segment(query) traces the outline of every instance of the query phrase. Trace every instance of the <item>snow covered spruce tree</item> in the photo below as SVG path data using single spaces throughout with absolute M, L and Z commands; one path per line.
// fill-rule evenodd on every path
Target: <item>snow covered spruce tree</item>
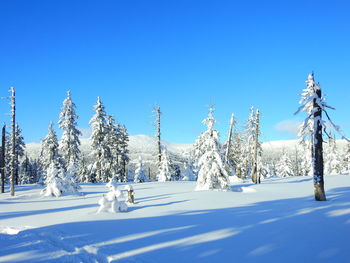
M 243 170 L 244 162 L 243 149 L 244 145 L 242 137 L 240 133 L 236 130 L 235 131 L 233 138 L 233 145 L 231 153 L 233 155 L 231 156 L 233 163 L 234 171 L 235 175 L 239 178 L 243 178 Z
M 157 180 L 160 182 L 170 181 L 172 177 L 172 168 L 171 170 L 172 164 L 168 154 L 167 149 L 164 147 L 162 147 L 161 157 L 161 161 L 158 168 Z
M 290 159 L 286 151 L 283 151 L 281 158 L 278 161 L 276 165 L 276 175 L 279 177 L 286 177 L 291 176 L 293 175 L 292 168 L 292 164 Z
M 325 108 L 335 109 L 326 104 L 325 99 L 322 95 L 321 87 L 320 84 L 315 82 L 313 73 L 308 75 L 306 82 L 306 87 L 301 95 L 300 106 L 296 114 L 303 110 L 308 115 L 301 126 L 299 134 L 303 137 L 310 137 L 312 146 L 311 153 L 312 167 L 312 171 L 314 182 L 314 188 L 315 200 L 320 201 L 325 201 L 326 197 L 324 189 L 324 171 L 323 148 L 323 130 L 326 130 L 325 122 L 322 118 L 322 113 L 325 113 L 330 124 L 340 133 L 340 128 L 334 125 L 329 116 Z M 307 132 L 311 129 L 311 133 Z
M 219 142 L 219 133 L 214 129 L 214 125 L 216 121 L 213 115 L 214 107 L 210 105 L 208 117 L 202 121 L 207 126 L 207 130 L 201 134 L 199 139 L 204 139 L 201 143 L 201 148 L 204 152 L 202 156 L 198 160 L 199 169 L 197 183 L 195 190 L 211 190 L 215 189 L 220 190 L 229 190 L 229 184 L 228 175 L 224 166 L 224 162 L 220 150 L 221 146 Z
M 330 136 L 330 137 L 328 141 L 328 145 L 325 152 L 326 152 L 325 159 L 325 171 L 327 175 L 336 175 L 341 173 L 341 163 L 339 154 L 336 143 L 335 137 Z
M 66 164 L 67 173 L 71 176 L 73 180 L 78 180 L 77 175 L 80 155 L 80 151 L 79 147 L 80 145 L 80 141 L 79 137 L 81 133 L 77 128 L 77 120 L 78 116 L 76 113 L 76 107 L 72 100 L 70 91 L 68 91 L 66 99 L 63 101 L 63 105 L 61 110 L 60 117 L 58 122 L 59 128 L 63 130 L 63 132 L 59 148 L 62 154 L 63 159 Z
M 32 165 L 27 155 L 26 155 L 22 162 L 20 163 L 19 170 L 19 184 L 28 184 L 35 183 L 35 178 L 33 172 Z
M 128 145 L 129 137 L 126 126 L 125 125 L 121 125 L 120 128 L 120 138 L 119 142 L 120 156 L 120 167 L 122 178 L 122 180 L 120 181 L 127 182 L 127 166 L 129 161 L 128 152 L 129 154 Z
M 262 152 L 261 144 L 259 140 L 260 132 L 260 114 L 259 110 L 254 111 L 254 107 L 251 107 L 249 117 L 245 125 L 245 129 L 243 133 L 243 140 L 244 142 L 242 151 L 243 163 L 241 170 L 242 170 L 243 178 L 247 177 L 251 177 L 254 183 L 260 183 L 260 173 L 261 169 L 258 166 Z
M 349 141 L 346 145 L 346 148 L 344 153 L 342 157 L 342 172 L 345 173 L 350 174 L 350 144 Z
M 58 147 L 59 147 L 56 134 L 53 128 L 52 122 L 51 122 L 48 130 L 48 134 L 42 141 L 41 160 L 42 164 L 45 169 L 46 173 L 45 183 L 45 187 L 42 191 L 41 194 L 45 196 L 54 196 L 58 197 L 64 193 L 74 193 L 78 191 L 79 187 L 71 177 L 65 174 L 65 170 L 64 163 L 61 156 L 58 151 Z
M 22 135 L 22 131 L 19 126 L 20 125 L 16 124 L 15 133 L 15 151 L 14 162 L 14 166 L 15 184 L 18 185 L 19 183 L 19 173 L 20 159 L 25 156 L 24 155 L 25 147 L 24 139 Z M 6 169 L 8 173 L 8 177 L 10 174 L 12 164 L 11 160 L 12 152 L 12 135 L 7 134 L 9 135 L 4 139 L 6 140 L 5 155 Z
M 146 181 L 146 170 L 144 168 L 144 164 L 142 159 L 141 156 L 139 156 L 138 161 L 136 165 L 135 171 L 134 182 L 137 183 L 141 183 Z
M 190 161 L 184 163 L 184 170 L 182 172 L 182 180 L 185 181 L 196 181 L 196 176 L 194 172 L 193 171 L 193 165 L 191 160 L 188 160 Z
M 105 108 L 100 99 L 100 97 L 98 97 L 96 105 L 94 106 L 95 114 L 90 121 L 90 125 L 92 130 L 92 134 L 90 138 L 91 142 L 92 154 L 93 158 L 92 171 L 93 182 L 108 182 L 109 178 L 108 179 L 112 160 L 111 159 L 111 153 L 109 145 L 108 138 L 109 129 L 107 123 L 107 116 L 105 110 Z
M 225 155 L 224 158 L 225 164 L 229 175 L 231 175 L 234 169 L 234 163 L 233 158 L 234 160 L 233 153 L 234 155 L 233 146 L 234 141 L 233 136 L 233 132 L 235 129 L 235 125 L 236 123 L 235 118 L 233 113 L 232 113 L 230 121 L 230 123 L 227 141 L 224 143 L 223 147 Z

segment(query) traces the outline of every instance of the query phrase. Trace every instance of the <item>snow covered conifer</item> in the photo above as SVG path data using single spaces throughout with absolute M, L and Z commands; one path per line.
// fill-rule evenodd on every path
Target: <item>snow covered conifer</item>
M 90 119 L 90 125 L 92 129 L 92 134 L 90 138 L 91 142 L 92 153 L 93 159 L 92 171 L 94 176 L 96 177 L 95 181 L 107 182 L 110 168 L 111 159 L 110 148 L 108 144 L 107 136 L 109 131 L 107 123 L 107 116 L 105 110 L 105 108 L 100 99 L 100 97 L 98 97 L 96 105 L 94 107 L 95 112 L 94 116 Z
M 306 82 L 306 87 L 303 91 L 300 102 L 301 105 L 296 113 L 303 111 L 308 115 L 304 121 L 299 133 L 301 137 L 311 137 L 312 147 L 311 153 L 312 155 L 312 168 L 314 184 L 315 201 L 325 201 L 326 197 L 324 189 L 324 171 L 323 148 L 323 130 L 326 130 L 325 122 L 322 118 L 322 112 L 325 113 L 330 124 L 341 134 L 340 128 L 333 124 L 325 108 L 335 109 L 326 104 L 325 99 L 322 95 L 321 87 L 320 84 L 315 82 L 313 73 L 308 75 Z
M 58 143 L 56 134 L 53 128 L 52 122 L 51 121 L 48 131 L 48 135 L 43 139 L 42 143 L 41 158 L 41 162 L 46 172 L 45 187 L 42 191 L 41 194 L 45 196 L 49 196 L 52 195 L 57 197 L 64 193 L 74 193 L 78 191 L 79 187 L 71 177 L 65 173 L 65 168 L 63 164 L 62 159 L 58 151 Z
M 342 164 L 343 162 L 342 167 L 343 167 L 342 172 L 349 174 L 350 174 L 350 144 L 349 141 L 346 145 L 346 148 L 344 154 L 342 158 Z
M 139 156 L 138 161 L 136 165 L 135 171 L 134 182 L 137 183 L 145 182 L 146 180 L 146 172 L 144 168 L 143 160 L 142 160 L 141 156 Z
M 233 144 L 231 153 L 232 155 L 232 159 L 235 175 L 239 178 L 243 178 L 243 174 L 245 173 L 244 168 L 244 162 L 243 149 L 244 145 L 243 140 L 240 133 L 236 130 L 235 131 L 233 138 Z
M 281 157 L 276 165 L 276 175 L 279 177 L 286 177 L 291 176 L 293 175 L 292 168 L 292 164 L 290 159 L 286 151 L 284 151 Z
M 36 182 L 34 181 L 35 179 L 33 174 L 32 165 L 27 155 L 26 155 L 22 162 L 21 163 L 19 169 L 19 184 L 28 184 Z
M 127 130 L 128 129 L 124 126 L 126 125 L 121 125 L 120 128 L 120 140 L 119 144 L 120 150 L 121 170 L 122 176 L 123 177 L 122 181 L 126 182 L 127 180 L 127 165 L 129 161 L 128 153 L 129 153 L 128 147 L 129 137 Z
M 85 156 L 84 158 L 83 156 L 80 160 L 79 168 L 78 173 L 79 181 L 83 183 L 85 183 L 92 182 L 91 173 L 89 171 Z
M 62 158 L 58 151 L 59 146 L 56 133 L 53 129 L 53 123 L 51 122 L 48 129 L 48 133 L 46 137 L 42 140 L 41 146 L 40 161 L 42 166 L 44 170 L 47 170 L 52 162 L 54 161 L 52 160 L 58 160 L 61 164 L 62 162 Z
M 171 181 L 172 173 L 171 167 L 172 165 L 167 151 L 165 147 L 164 148 L 163 146 L 162 151 L 160 166 L 158 167 L 158 171 L 157 178 L 159 182 Z
M 182 173 L 182 180 L 187 181 L 195 181 L 196 179 L 195 173 L 193 171 L 192 165 L 191 161 L 189 161 L 184 163 L 184 169 Z
M 78 116 L 75 110 L 76 106 L 71 99 L 71 94 L 69 90 L 67 93 L 67 98 L 63 102 L 62 110 L 60 114 L 59 124 L 59 128 L 63 130 L 60 147 L 61 152 L 63 157 L 67 164 L 71 162 L 77 163 L 80 158 L 80 151 L 79 147 L 80 145 L 80 141 L 79 136 L 81 135 L 81 131 L 77 129 L 77 120 Z
M 328 143 L 328 147 L 326 148 L 325 163 L 325 170 L 326 174 L 331 175 L 336 175 L 341 173 L 341 163 L 340 158 L 337 147 L 335 137 L 330 136 Z
M 60 114 L 59 123 L 59 128 L 63 130 L 63 132 L 59 148 L 61 150 L 62 156 L 67 166 L 67 169 L 73 178 L 73 179 L 77 179 L 78 168 L 78 164 L 80 156 L 80 151 L 79 147 L 80 145 L 80 141 L 79 137 L 81 133 L 77 128 L 77 120 L 78 116 L 75 111 L 76 106 L 71 99 L 71 94 L 68 90 L 66 99 L 63 102 L 62 110 Z
M 234 170 L 234 163 L 233 158 L 234 160 L 233 153 L 234 155 L 233 148 L 234 139 L 233 136 L 233 131 L 235 130 L 235 126 L 236 122 L 234 116 L 234 114 L 232 113 L 230 121 L 230 123 L 227 141 L 225 142 L 223 146 L 225 154 L 225 159 L 224 157 L 226 167 L 229 175 L 231 175 Z
M 228 190 L 229 184 L 228 175 L 224 166 L 223 159 L 220 153 L 220 149 L 219 136 L 218 132 L 214 129 L 214 125 L 216 121 L 213 116 L 213 112 L 214 110 L 213 106 L 210 106 L 208 116 L 203 122 L 207 126 L 207 130 L 201 134 L 201 138 L 205 138 L 205 141 L 203 141 L 201 147 L 205 150 L 204 154 L 200 157 L 198 162 L 199 168 L 196 190 L 210 190 L 214 189 L 223 190 Z

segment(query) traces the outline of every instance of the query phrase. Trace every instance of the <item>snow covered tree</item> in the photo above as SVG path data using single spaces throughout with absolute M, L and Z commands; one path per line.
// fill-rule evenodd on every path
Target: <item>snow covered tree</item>
M 53 129 L 53 123 L 51 122 L 48 129 L 48 133 L 46 137 L 42 140 L 41 144 L 40 161 L 43 171 L 47 171 L 50 165 L 53 161 L 53 160 L 58 161 L 63 167 L 63 163 L 62 158 L 58 151 L 59 146 L 56 133 Z M 45 180 L 46 176 L 44 173 L 43 177 L 44 175 L 43 181 Z
M 155 123 L 156 127 L 157 146 L 158 150 L 158 168 L 160 165 L 162 155 L 161 138 L 161 114 L 162 114 L 159 106 L 156 107 L 154 107 L 153 111 L 156 115 L 156 119 Z
M 75 180 L 77 180 L 78 164 L 80 156 L 80 151 L 79 147 L 80 145 L 80 141 L 79 137 L 81 134 L 80 130 L 77 129 L 77 120 L 78 116 L 76 113 L 76 105 L 72 102 L 71 95 L 70 91 L 67 91 L 67 96 L 63 103 L 58 124 L 59 124 L 59 128 L 63 130 L 63 132 L 59 148 L 62 154 L 63 159 L 66 164 L 67 170 Z
M 347 142 L 345 151 L 342 159 L 342 164 L 343 162 L 342 167 L 343 167 L 342 172 L 345 173 L 350 174 L 350 143 L 348 142 Z
M 301 139 L 303 140 L 299 141 L 299 146 L 301 149 L 301 155 L 300 174 L 303 176 L 312 176 L 312 160 L 311 162 L 312 154 L 311 156 L 312 148 L 311 141 L 309 140 Z
M 147 181 L 146 174 L 146 170 L 144 168 L 144 164 L 142 159 L 141 156 L 139 156 L 138 161 L 136 165 L 135 172 L 134 181 L 135 183 L 139 183 Z
M 119 157 L 120 159 L 121 151 L 121 147 L 120 143 L 121 137 L 121 132 L 120 125 L 115 123 L 113 116 L 109 115 L 107 117 L 107 128 L 106 130 L 108 131 L 106 135 L 107 145 L 109 146 L 110 150 L 110 163 L 109 174 L 116 174 L 120 168 Z
M 85 156 L 84 158 L 83 156 L 80 160 L 78 173 L 79 181 L 83 183 L 93 182 L 91 177 L 91 173 L 89 171 Z
M 335 109 L 326 104 L 325 99 L 322 95 L 321 87 L 320 84 L 315 82 L 313 73 L 308 75 L 306 82 L 306 87 L 303 91 L 300 102 L 301 105 L 296 113 L 303 111 L 308 115 L 304 121 L 299 133 L 303 137 L 311 137 L 312 148 L 311 153 L 313 180 L 314 178 L 314 185 L 315 201 L 325 201 L 326 197 L 324 189 L 324 171 L 323 148 L 323 130 L 326 131 L 326 127 L 325 122 L 322 118 L 323 111 L 327 117 L 328 121 L 336 131 L 341 132 L 339 127 L 333 124 L 325 108 Z
M 336 175 L 341 173 L 341 163 L 340 158 L 337 147 L 335 137 L 333 137 L 331 136 L 328 141 L 328 147 L 326 148 L 325 155 L 325 173 L 329 175 Z
M 182 179 L 182 176 L 180 168 L 178 164 L 174 164 L 174 162 L 171 167 L 172 174 L 171 177 L 171 181 L 178 181 Z
M 292 170 L 292 174 L 296 176 L 300 176 L 304 174 L 302 174 L 302 170 L 301 163 L 302 165 L 302 160 L 304 157 L 304 155 L 302 151 L 301 152 L 301 147 L 295 144 L 293 154 L 291 160 Z
M 172 164 L 168 154 L 167 150 L 164 146 L 162 149 L 162 152 L 160 165 L 158 168 L 157 180 L 160 182 L 170 181 L 172 177 L 172 168 L 171 170 Z
M 251 107 L 249 117 L 245 125 L 244 130 L 242 136 L 243 141 L 242 154 L 242 165 L 241 170 L 242 174 L 241 178 L 251 177 L 254 183 L 259 183 L 261 174 L 260 175 L 261 168 L 260 170 L 258 166 L 259 162 L 259 158 L 261 158 L 262 152 L 261 144 L 259 140 L 260 132 L 260 114 L 258 109 L 255 113 L 254 107 Z
M 225 162 L 226 168 L 227 170 L 229 175 L 231 175 L 234 169 L 233 153 L 233 142 L 234 144 L 233 131 L 235 130 L 235 126 L 236 122 L 234 116 L 234 114 L 232 113 L 230 121 L 229 131 L 228 133 L 228 137 L 225 143 L 224 143 L 223 147 L 225 154 L 224 160 Z
M 278 177 L 286 177 L 291 176 L 293 175 L 292 168 L 292 164 L 290 159 L 286 151 L 285 150 L 282 154 L 282 155 L 276 165 L 276 173 Z
M 128 146 L 129 136 L 126 127 L 123 125 L 121 125 L 120 128 L 120 139 L 119 143 L 120 153 L 121 174 L 123 179 L 121 180 L 125 182 L 127 181 L 127 165 L 129 161 L 128 152 L 129 154 Z
M 235 131 L 233 139 L 233 144 L 231 154 L 232 155 L 231 158 L 233 163 L 234 171 L 235 175 L 239 178 L 243 178 L 243 174 L 245 174 L 244 167 L 245 169 L 244 163 L 244 159 L 245 159 L 243 155 L 244 149 L 244 143 L 240 133 L 236 130 Z
M 111 159 L 111 153 L 107 138 L 110 130 L 107 124 L 107 116 L 105 110 L 105 108 L 100 99 L 100 97 L 98 97 L 96 105 L 94 106 L 95 114 L 90 121 L 90 125 L 92 130 L 92 134 L 90 138 L 92 151 L 93 161 L 92 169 L 93 177 L 97 177 L 92 181 L 108 182 L 110 169 Z
M 34 173 L 33 175 L 32 165 L 27 155 L 26 155 L 22 162 L 20 163 L 19 172 L 19 184 L 28 184 L 33 183 L 35 182 Z
M 210 106 L 208 116 L 203 122 L 207 127 L 206 131 L 200 135 L 201 139 L 205 138 L 205 140 L 201 142 L 201 147 L 204 151 L 204 154 L 200 157 L 198 162 L 199 168 L 196 190 L 210 190 L 214 189 L 223 190 L 229 190 L 229 184 L 228 175 L 224 165 L 223 159 L 220 153 L 221 146 L 219 142 L 219 133 L 214 129 L 214 125 L 216 121 L 213 116 L 214 108 L 213 106 Z
M 78 191 L 79 187 L 70 175 L 65 173 L 64 163 L 61 156 L 58 151 L 58 146 L 57 135 L 53 129 L 53 125 L 51 121 L 48 131 L 48 135 L 43 139 L 42 143 L 41 158 L 41 162 L 46 172 L 45 184 L 45 188 L 42 190 L 41 194 L 45 196 L 55 196 L 57 197 L 64 193 L 74 193 Z
M 196 181 L 196 176 L 194 172 L 193 171 L 192 162 L 190 161 L 184 163 L 184 169 L 182 173 L 182 180 L 187 181 Z
M 24 155 L 25 147 L 24 139 L 22 135 L 22 130 L 20 129 L 18 124 L 16 125 L 15 134 L 15 154 L 14 165 L 15 171 L 14 169 L 15 175 L 15 184 L 18 185 L 19 183 L 19 173 L 20 157 L 21 159 Z M 8 160 L 8 165 L 11 165 L 11 161 L 10 163 L 12 152 L 12 141 L 11 136 L 7 137 L 7 153 L 8 157 L 6 158 L 5 156 L 5 160 Z M 10 172 L 10 167 L 9 170 Z
M 255 184 L 260 183 L 261 173 L 261 157 L 262 151 L 261 144 L 259 140 L 260 132 L 260 114 L 259 110 L 257 110 L 255 116 L 255 123 L 254 121 L 255 126 L 255 130 L 253 138 L 254 140 L 253 155 L 252 176 L 252 180 Z

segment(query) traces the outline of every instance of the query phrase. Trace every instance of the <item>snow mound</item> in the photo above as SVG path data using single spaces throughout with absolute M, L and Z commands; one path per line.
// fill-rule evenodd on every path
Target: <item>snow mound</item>
M 20 232 L 24 230 L 31 228 L 29 227 L 0 227 L 0 232 L 1 234 L 12 235 L 16 235 Z
M 256 192 L 256 189 L 250 187 L 246 187 L 242 186 L 243 187 L 232 187 L 232 191 L 235 192 L 251 193 L 252 193 Z
M 229 180 L 230 184 L 238 183 L 242 183 L 244 181 L 236 176 L 229 176 Z

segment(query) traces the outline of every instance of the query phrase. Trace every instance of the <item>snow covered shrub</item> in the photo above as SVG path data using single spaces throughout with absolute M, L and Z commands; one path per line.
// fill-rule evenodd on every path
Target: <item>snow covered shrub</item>
M 144 168 L 144 164 L 142 159 L 140 155 L 137 163 L 135 171 L 134 182 L 137 183 L 145 182 L 147 180 L 146 176 L 146 172 Z
M 118 190 L 116 184 L 115 179 L 113 182 L 113 177 L 107 185 L 110 190 L 107 194 L 104 194 L 102 198 L 97 202 L 100 206 L 97 212 L 97 213 L 104 212 L 109 212 L 114 213 L 127 211 L 128 207 L 125 201 L 123 200 L 124 198 L 122 191 Z
M 185 162 L 184 165 L 184 169 L 182 173 L 182 180 L 187 181 L 195 181 L 196 179 L 196 177 L 191 164 L 190 162 Z
M 62 195 L 62 194 L 71 193 L 75 193 L 79 190 L 79 186 L 75 184 L 74 180 L 69 176 L 66 175 L 61 167 L 56 163 L 51 163 L 47 171 L 47 177 L 45 183 L 45 188 L 41 191 L 41 195 L 48 196 L 53 196 L 58 197 Z

